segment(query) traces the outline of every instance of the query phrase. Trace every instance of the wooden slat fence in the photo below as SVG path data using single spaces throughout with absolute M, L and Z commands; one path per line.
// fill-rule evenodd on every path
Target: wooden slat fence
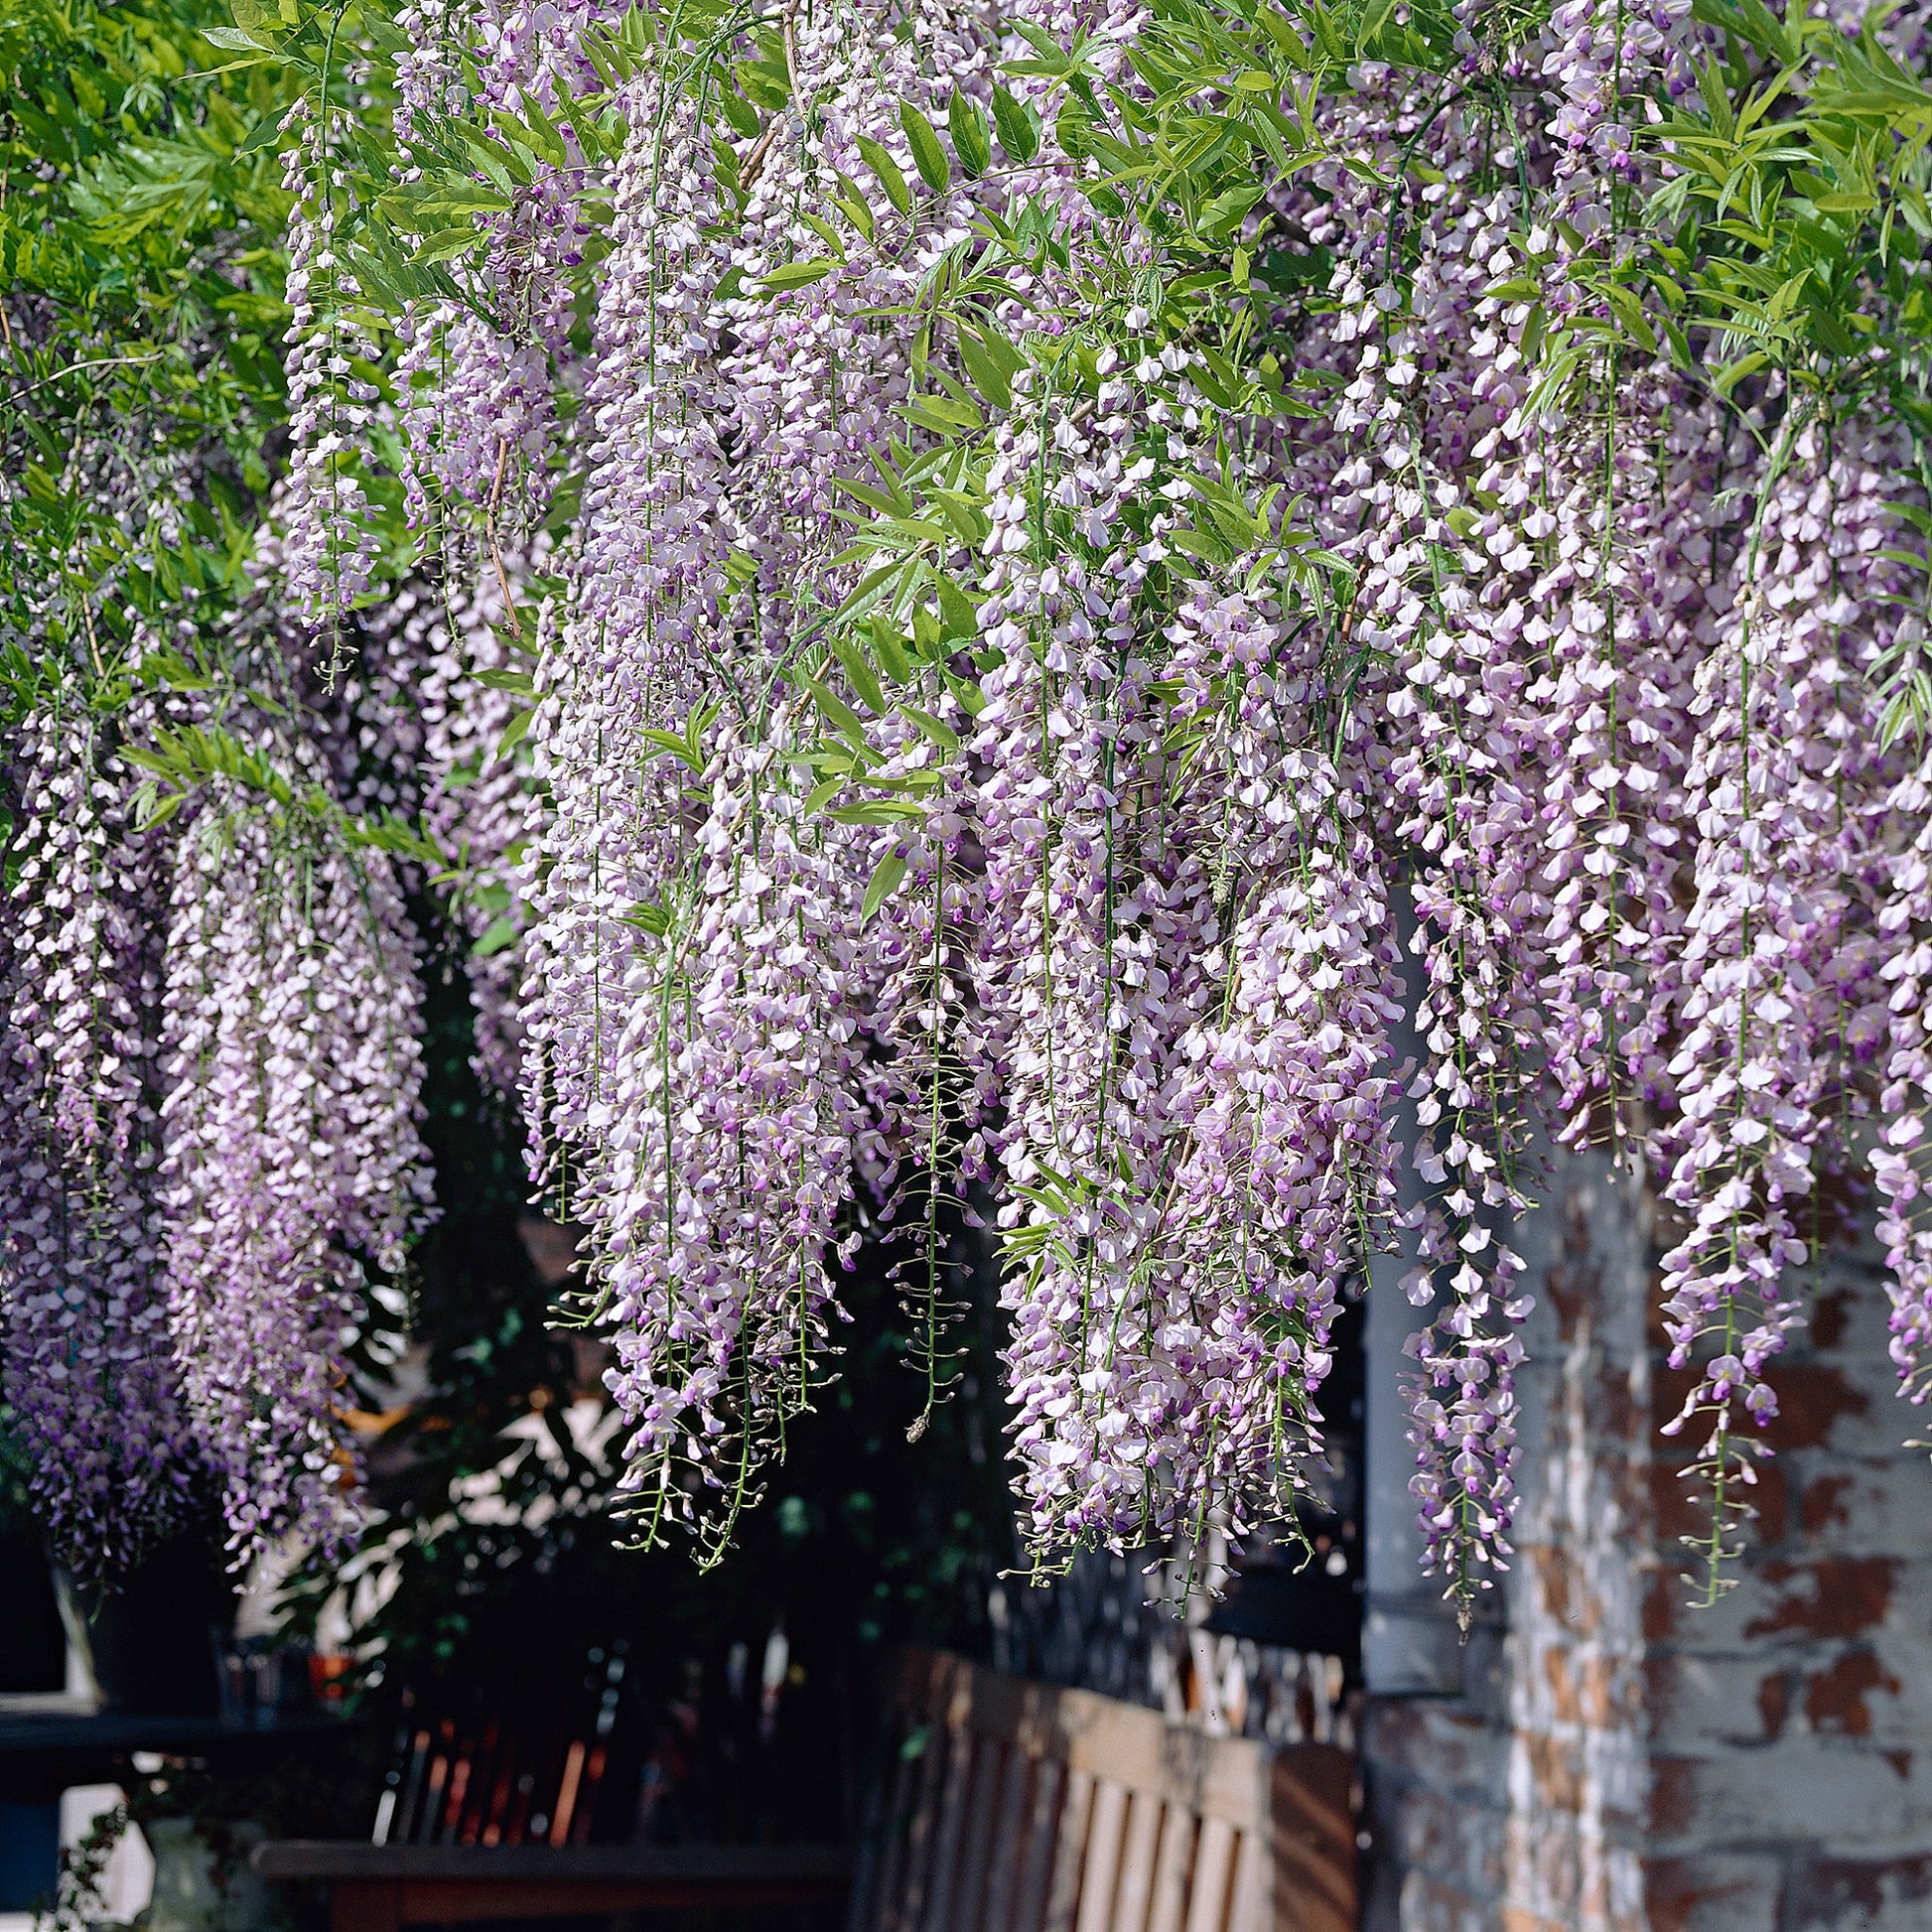
M 1349 1756 L 1330 1745 L 1303 1744 L 1274 1749 L 1253 1739 L 1212 1736 L 1115 1700 L 999 1675 L 947 1654 L 912 1653 L 900 1674 L 895 1707 L 900 1752 L 868 1823 L 848 1924 L 851 1932 L 1351 1932 L 1355 1924 L 1355 1840 Z

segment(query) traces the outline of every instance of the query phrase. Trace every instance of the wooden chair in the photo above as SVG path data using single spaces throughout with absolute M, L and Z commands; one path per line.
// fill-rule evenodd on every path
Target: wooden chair
M 1308 1744 L 1277 1750 L 1247 1739 L 1215 1737 L 1115 1700 L 1005 1677 L 946 1654 L 914 1653 L 897 1682 L 896 1719 L 901 1741 L 897 1769 L 868 1822 L 848 1924 L 851 1932 L 1354 1932 L 1356 1852 L 1350 1758 L 1334 1746 Z
M 397 1932 L 411 1926 L 696 1909 L 835 1912 L 849 1894 L 852 1858 L 843 1847 L 818 1845 L 640 1845 L 594 1842 L 628 1829 L 635 1814 L 634 1779 L 618 1781 L 621 1804 L 599 1821 L 599 1800 L 614 1753 L 622 1757 L 623 1646 L 592 1649 L 578 1672 L 534 1672 L 514 1696 L 495 1690 L 437 1703 L 407 1697 L 369 1842 L 281 1841 L 257 1847 L 251 1861 L 266 1877 L 327 1884 L 330 1932 Z
M 576 1670 L 533 1671 L 514 1697 L 500 1691 L 427 1700 L 405 1692 L 394 1746 L 371 1832 L 373 1845 L 546 1846 L 560 1848 L 592 1843 L 600 1795 L 619 1734 L 627 1653 L 624 1645 L 591 1649 Z

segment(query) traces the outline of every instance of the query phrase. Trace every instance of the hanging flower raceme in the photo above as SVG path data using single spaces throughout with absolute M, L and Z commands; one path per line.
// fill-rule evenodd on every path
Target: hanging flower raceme
M 283 590 L 296 610 L 317 621 L 331 622 L 369 588 L 376 544 L 362 472 L 377 390 L 371 378 L 375 349 L 349 313 L 358 293 L 337 250 L 343 213 L 327 116 L 315 118 L 304 100 L 293 113 L 297 140 L 289 155 L 287 186 L 300 197 L 290 220 L 288 367 L 292 461 L 278 493 L 271 550 Z
M 539 1185 L 586 1230 L 591 1319 L 615 1344 L 630 1503 L 645 1527 L 690 1520 L 715 1548 L 820 1377 L 837 1319 L 833 1266 L 865 1221 L 896 1227 L 930 1403 L 943 1388 L 941 1229 L 970 1180 L 1002 1190 L 1013 1437 L 1028 1537 L 1040 1554 L 1245 1524 L 1293 1505 L 1338 1303 L 1379 1246 L 1410 1248 L 1412 1439 L 1428 1562 L 1465 1612 L 1509 1559 L 1526 1293 L 1511 1231 L 1546 1158 L 1601 1146 L 1684 1216 L 1664 1295 L 1721 1525 L 1752 1458 L 1733 1424 L 1772 1412 L 1767 1366 L 1798 1318 L 1819 1166 L 1846 1162 L 1875 1100 L 1902 1367 L 1916 1377 L 1932 1310 L 1932 1237 L 1923 1230 L 1928 772 L 1887 750 L 1874 685 L 1910 642 L 1899 436 L 1863 389 L 1798 388 L 1729 345 L 1684 292 L 1654 241 L 1701 194 L 1683 142 L 1715 32 L 1678 1 L 1576 0 L 1541 20 L 1467 0 L 1447 38 L 1390 15 L 1351 47 L 1204 9 L 1024 5 L 1000 28 L 939 0 L 710 16 L 419 2 L 399 83 L 397 203 L 474 224 L 435 235 L 395 320 L 403 489 L 439 592 L 404 591 L 370 642 L 425 667 L 413 730 L 434 772 L 418 808 L 495 894 L 463 901 L 498 1080 L 516 1056 Z M 336 263 L 326 196 L 309 195 L 298 231 L 294 575 L 363 588 L 356 503 L 313 541 L 342 454 L 379 415 L 312 293 Z
M 1678 1112 L 1659 1137 L 1674 1161 L 1663 1192 L 1692 1218 L 1689 1234 L 1665 1259 L 1664 1310 L 1675 1365 L 1698 1370 L 1677 1423 L 1710 1429 L 1696 1455 L 1725 1507 L 1753 1480 L 1760 1444 L 1737 1431 L 1744 1417 L 1760 1427 L 1777 1412 L 1767 1366 L 1804 1315 L 1792 1279 L 1809 1248 L 1803 1211 L 1820 1158 L 1843 1159 L 1850 1114 L 1865 1110 L 1855 1075 L 1879 1038 L 1884 991 L 1869 933 L 1874 886 L 1883 869 L 1874 838 L 1894 773 L 1878 749 L 1874 698 L 1857 670 L 1884 646 L 1896 604 L 1894 526 L 1881 480 L 1895 456 L 1850 431 L 1835 449 L 1811 426 L 1794 426 L 1783 466 L 1770 477 L 1740 565 L 1737 601 L 1692 704 L 1703 723 L 1685 783 L 1698 834 L 1694 900 L 1685 920 L 1682 1042 L 1670 1065 Z M 1708 1553 L 1715 1588 L 1725 1521 L 1720 1515 Z
M 1401 982 L 1383 879 L 1358 788 L 1367 775 L 1360 725 L 1340 710 L 1308 616 L 1292 628 L 1247 595 L 1210 595 L 1200 586 L 1180 610 L 1173 667 L 1184 693 L 1173 720 L 1195 761 L 1185 795 L 1200 848 L 1191 857 L 1217 899 L 1203 1008 L 1180 1042 L 1172 1113 L 1186 1132 L 1170 1203 L 1175 1282 L 1222 1341 L 1224 1359 L 1209 1372 L 1232 1392 L 1226 1405 L 1184 1406 L 1226 1467 L 1182 1484 L 1197 1497 L 1230 1496 L 1233 1518 L 1262 1501 L 1288 1508 L 1305 1441 L 1320 1442 L 1314 1398 L 1325 1373 L 1328 1331 L 1346 1276 L 1386 1240 L 1397 1193 L 1398 1149 L 1388 1132 L 1396 1083 L 1388 1031 L 1400 1015 Z
M 159 1273 L 168 1233 L 161 1200 L 158 1037 L 168 842 L 135 826 L 133 772 L 70 679 L 15 728 L 6 785 L 17 817 L 0 937 L 0 1316 L 8 1426 L 30 1465 L 33 1490 L 57 1550 L 80 1575 L 112 1575 L 129 1566 L 183 1511 L 198 1463 L 168 1343 L 168 1312 Z
M 294 1532 L 332 1545 L 353 1528 L 355 1464 L 345 1413 L 354 1406 L 345 1358 L 366 1308 L 370 1270 L 394 1279 L 428 1197 L 428 1164 L 415 1127 L 422 1058 L 415 1024 L 414 939 L 386 861 L 286 836 L 249 801 L 215 794 L 205 800 L 177 853 L 165 974 L 163 1197 L 171 1225 L 167 1265 L 168 1316 L 186 1400 L 207 1458 L 221 1485 L 232 1541 L 244 1551 Z
M 810 623 L 851 585 L 837 481 L 882 442 L 906 380 L 906 329 L 852 330 L 850 315 L 903 298 L 909 235 L 855 227 L 848 264 L 780 290 L 800 207 L 860 162 L 858 141 L 886 135 L 911 69 L 839 20 L 785 35 L 785 60 L 829 98 L 815 138 L 781 119 L 723 165 L 674 75 L 647 66 L 625 97 L 631 142 L 618 168 L 616 244 L 601 300 L 590 393 L 601 430 L 587 490 L 589 534 L 565 560 L 571 604 L 544 652 L 533 740 L 552 805 L 532 854 L 527 1088 L 543 1173 L 592 1236 L 594 1320 L 615 1332 L 614 1393 L 633 1431 L 625 1492 L 648 1532 L 667 1517 L 701 1516 L 724 1537 L 759 1466 L 819 1380 L 831 1290 L 825 1260 L 861 1172 L 889 1193 L 908 1154 L 959 1115 L 921 1073 L 942 1051 L 931 1005 L 945 990 L 921 975 L 941 927 L 861 904 L 887 857 L 913 876 L 915 903 L 939 904 L 938 856 L 958 827 L 902 840 L 890 810 L 833 823 L 803 812 L 796 683 L 816 660 Z M 896 787 L 921 782 L 932 741 L 898 726 L 876 746 L 860 738 L 855 771 Z M 741 239 L 730 251 L 711 238 L 733 192 L 743 197 Z M 870 1076 L 868 1046 L 892 1035 L 900 1045 L 885 1088 Z M 695 1499 L 676 1477 L 689 1464 L 700 1477 Z
M 818 1380 L 832 1291 L 826 1268 L 861 1127 L 855 1065 L 862 1043 L 838 974 L 838 936 L 852 924 L 853 868 L 838 840 L 820 838 L 784 777 L 782 717 L 762 745 L 721 749 L 710 775 L 711 807 L 694 836 L 701 863 L 690 895 L 665 906 L 661 930 L 643 936 L 622 989 L 626 1015 L 601 1095 L 600 1161 L 576 1175 L 570 1204 L 609 1260 L 592 1275 L 597 1318 L 617 1331 L 617 1363 L 607 1379 L 632 1433 L 622 1496 L 648 1537 L 666 1516 L 705 1516 L 715 1539 L 725 1539 L 789 1418 L 805 1407 Z M 696 1497 L 676 1479 L 685 1464 L 700 1477 Z
M 1351 374 L 1334 425 L 1344 442 L 1319 441 L 1311 455 L 1333 479 L 1325 499 L 1336 546 L 1356 564 L 1352 623 L 1394 673 L 1378 695 L 1386 763 L 1381 782 L 1365 789 L 1380 840 L 1408 854 L 1414 914 L 1414 1026 L 1425 1056 L 1409 1087 L 1420 1131 L 1410 1157 L 1427 1196 L 1412 1213 L 1417 1262 L 1404 1284 L 1415 1307 L 1442 1306 L 1409 1345 L 1419 1367 L 1409 1386 L 1427 1559 L 1463 1607 L 1505 1562 L 1514 1492 L 1516 1329 L 1531 1304 L 1512 1284 L 1522 1265 L 1503 1237 L 1525 1194 L 1540 1064 L 1524 1045 L 1541 963 L 1544 898 L 1536 873 L 1539 771 L 1548 764 L 1549 730 L 1528 696 L 1548 628 L 1536 612 L 1535 570 L 1556 522 L 1545 507 L 1547 435 L 1529 401 L 1516 343 L 1528 312 L 1491 292 L 1520 245 L 1518 197 L 1510 188 L 1471 193 L 1471 151 L 1488 136 L 1473 114 L 1426 115 L 1417 101 L 1396 99 L 1382 121 L 1360 108 L 1338 133 L 1371 149 L 1392 143 L 1412 116 L 1445 176 L 1405 287 L 1392 279 L 1390 218 L 1337 172 L 1336 197 L 1360 204 L 1355 224 L 1324 216 L 1342 244 L 1325 352 Z

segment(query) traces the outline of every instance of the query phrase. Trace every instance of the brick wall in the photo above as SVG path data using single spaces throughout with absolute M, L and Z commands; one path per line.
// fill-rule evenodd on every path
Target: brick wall
M 1652 1317 L 1656 1245 L 1647 1207 L 1598 1163 L 1570 1164 L 1522 1242 L 1541 1296 L 1525 1389 L 1523 1508 L 1506 1601 L 1480 1620 L 1463 1655 L 1460 1696 L 1371 1700 L 1364 1734 L 1372 1834 L 1368 1925 L 1389 1932 L 1927 1932 L 1932 1926 L 1932 1466 L 1900 1443 L 1932 1420 L 1893 1399 L 1879 1259 L 1867 1248 L 1826 1259 L 1813 1325 L 1776 1375 L 1783 1405 L 1738 1586 L 1715 1610 L 1690 1609 L 1677 1539 L 1690 1526 L 1676 1473 L 1684 1451 L 1657 1432 L 1676 1410 L 1683 1380 L 1664 1365 Z

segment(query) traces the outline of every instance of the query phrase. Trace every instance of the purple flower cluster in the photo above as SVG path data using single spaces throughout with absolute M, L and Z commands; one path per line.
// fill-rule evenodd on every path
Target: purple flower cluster
M 18 812 L 0 937 L 0 1336 L 10 1428 L 31 1468 L 34 1495 L 56 1546 L 83 1573 L 111 1573 L 125 1567 L 181 1510 L 194 1458 L 181 1391 L 168 1349 L 168 1311 L 158 1269 L 168 1230 L 162 1202 L 159 1027 L 167 859 L 164 841 L 137 831 L 129 813 L 130 774 L 107 728 L 90 716 L 77 680 L 67 680 L 14 729 L 10 787 Z
M 427 1162 L 414 1123 L 420 1072 L 413 939 L 393 878 L 376 855 L 321 852 L 235 800 L 211 797 L 177 850 L 163 998 L 162 1198 L 169 1220 L 166 1275 L 170 1334 L 201 1456 L 220 1482 L 232 1539 L 243 1550 L 294 1532 L 332 1546 L 352 1528 L 355 1473 L 344 1357 L 364 1303 L 364 1267 L 394 1277 L 427 1196 Z
M 1818 1229 L 1817 1177 L 1862 1158 L 1862 1119 L 1886 1116 L 1874 1169 L 1897 1279 L 1896 1353 L 1921 1395 L 1932 1309 L 1924 1114 L 1932 1099 L 1932 770 L 1884 750 L 1870 674 L 1906 631 L 1895 433 L 1859 403 L 1828 412 L 1767 374 L 1721 401 L 1626 323 L 1633 228 L 1661 164 L 1640 134 L 1690 84 L 1709 36 L 1680 1 L 1569 0 L 1542 22 L 1469 0 L 1455 9 L 1463 90 L 1368 60 L 1305 104 L 1316 158 L 1270 181 L 1232 242 L 1327 260 L 1327 286 L 1195 307 L 1166 224 L 1110 181 L 1045 51 L 1057 43 L 1123 95 L 1150 97 L 1132 44 L 1164 30 L 1129 6 L 1028 4 L 1005 31 L 932 0 L 901 11 L 868 1 L 748 31 L 763 91 L 722 111 L 703 56 L 670 33 L 634 50 L 610 105 L 628 131 L 615 162 L 566 156 L 483 227 L 465 299 L 398 317 L 406 490 L 442 592 L 412 588 L 374 628 L 422 654 L 423 807 L 491 881 L 480 970 L 498 1079 L 517 1064 L 538 1185 L 586 1230 L 587 1319 L 613 1339 L 631 1504 L 646 1530 L 689 1521 L 715 1548 L 825 1370 L 839 1255 L 877 1218 L 937 1247 L 941 1205 L 982 1179 L 1000 1191 L 1017 1489 L 1035 1550 L 1233 1530 L 1288 1507 L 1313 1446 L 1333 1312 L 1378 1247 L 1407 1249 L 1415 1492 L 1433 1567 L 1465 1610 L 1510 1558 L 1525 1295 L 1510 1230 L 1554 1149 L 1603 1146 L 1682 1217 L 1662 1294 L 1722 1555 Z M 419 4 L 397 127 L 408 160 L 440 114 L 572 107 L 607 84 L 586 7 Z M 294 504 L 317 522 L 367 398 L 303 308 Z M 514 610 L 555 475 L 579 471 L 583 503 L 533 639 Z M 526 768 L 500 749 L 504 674 L 535 662 Z M 299 214 L 297 296 L 331 269 L 326 196 Z M 939 1271 L 903 1271 L 937 1396 Z M 291 582 L 361 578 L 291 531 Z M 596 258 L 588 332 L 572 332 L 572 270 Z M 291 1454 L 283 1510 L 320 1476 Z M 1267 368 L 1317 401 L 1283 410 Z
M 289 151 L 286 186 L 299 197 L 289 221 L 287 294 L 292 314 L 286 341 L 290 417 L 290 461 L 275 497 L 274 546 L 282 588 L 296 610 L 319 621 L 331 621 L 369 588 L 376 547 L 363 474 L 377 390 L 369 378 L 375 350 L 364 333 L 345 317 L 356 293 L 353 278 L 339 260 L 335 244 L 341 217 L 339 172 L 329 154 L 328 124 L 311 113 L 306 97 L 291 116 L 298 138 Z

